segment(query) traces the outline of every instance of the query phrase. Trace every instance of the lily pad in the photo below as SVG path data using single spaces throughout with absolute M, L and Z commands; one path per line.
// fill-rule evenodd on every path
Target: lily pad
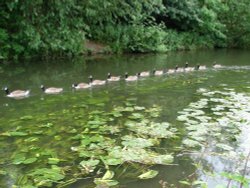
M 138 176 L 139 179 L 149 179 L 153 178 L 158 175 L 159 172 L 155 170 L 150 170 Z

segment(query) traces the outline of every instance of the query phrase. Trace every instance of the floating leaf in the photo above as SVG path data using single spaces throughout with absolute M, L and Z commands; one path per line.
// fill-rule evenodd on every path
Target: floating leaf
M 112 166 L 113 164 L 115 166 L 123 163 L 123 160 L 119 158 L 108 158 L 104 160 L 105 165 L 111 166 L 110 165 Z
M 201 146 L 201 144 L 197 141 L 189 139 L 185 139 L 183 142 L 183 144 L 187 146 L 188 147 L 194 147 Z
M 54 166 L 51 168 L 42 168 L 34 170 L 33 172 L 29 174 L 33 178 L 36 183 L 37 186 L 50 186 L 52 182 L 56 182 L 60 180 L 64 179 L 65 175 L 61 172 L 61 168 L 57 167 L 58 166 Z
M 84 169 L 88 172 L 93 172 L 96 167 L 99 163 L 100 161 L 99 160 L 91 159 L 87 161 L 81 161 L 80 164 L 83 168 L 84 166 Z
M 95 178 L 94 181 L 95 184 L 98 185 L 105 187 L 106 186 L 107 187 L 111 187 L 116 185 L 120 183 L 119 182 L 115 180 L 104 180 L 100 178 Z
M 8 173 L 6 171 L 0 170 L 0 175 L 6 175 Z
M 179 181 L 179 183 L 186 185 L 191 185 L 191 183 L 187 181 L 181 180 L 183 181 Z
M 113 171 L 107 170 L 103 177 L 101 178 L 104 180 L 109 180 L 113 178 L 115 174 Z
M 56 158 L 48 158 L 48 164 L 58 164 L 60 161 L 60 159 Z
M 144 117 L 144 115 L 139 113 L 132 113 L 132 115 L 128 117 L 131 119 L 143 119 Z
M 24 116 L 19 119 L 23 120 L 32 120 L 33 118 L 33 116 L 29 115 L 25 116 Z
M 36 160 L 37 162 L 37 158 L 33 157 L 34 158 L 29 158 L 24 160 L 22 163 L 25 164 L 30 164 L 35 162 Z
M 24 161 L 25 161 L 26 158 L 24 153 L 19 153 L 15 155 L 12 163 L 15 164 L 20 164 Z
M 154 170 L 150 170 L 138 176 L 140 179 L 149 179 L 153 178 L 158 175 L 158 171 Z
M 6 132 L 1 134 L 3 136 L 27 136 L 28 134 L 24 132 L 14 131 L 10 132 Z
M 157 164 L 168 165 L 172 163 L 174 158 L 173 157 L 172 155 L 160 155 L 156 156 L 153 158 L 154 164 Z
M 136 138 L 135 138 L 131 136 L 127 135 L 123 137 L 122 138 L 122 145 L 127 146 L 125 147 L 141 148 L 149 147 L 154 145 L 154 141 L 152 139 Z
M 217 147 L 228 151 L 234 150 L 232 149 L 234 148 L 230 146 L 225 144 L 220 143 L 216 144 Z

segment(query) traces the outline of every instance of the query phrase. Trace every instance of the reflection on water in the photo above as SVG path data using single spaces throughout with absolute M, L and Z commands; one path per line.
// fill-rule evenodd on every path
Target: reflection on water
M 156 55 L 134 55 L 112 56 L 103 56 L 92 58 L 43 62 L 22 63 L 13 65 L 2 65 L 0 71 L 0 87 L 7 86 L 11 89 L 31 89 L 31 95 L 28 99 L 16 100 L 5 97 L 4 92 L 0 95 L 0 134 L 9 131 L 27 129 L 30 134 L 37 130 L 37 126 L 44 126 L 48 128 L 46 135 L 41 136 L 37 131 L 33 137 L 36 141 L 27 140 L 23 144 L 23 138 L 17 137 L 0 137 L 0 161 L 1 169 L 7 169 L 12 172 L 11 176 L 0 176 L 0 183 L 5 187 L 11 187 L 22 174 L 32 170 L 32 166 L 12 165 L 9 159 L 16 150 L 23 150 L 33 146 L 48 149 L 55 148 L 58 153 L 56 157 L 62 157 L 67 152 L 72 152 L 64 147 L 78 142 L 70 140 L 71 130 L 79 132 L 83 131 L 82 125 L 77 124 L 79 116 L 73 117 L 74 109 L 82 105 L 81 109 L 83 114 L 95 110 L 110 111 L 113 107 L 124 105 L 127 99 L 136 98 L 136 105 L 148 107 L 155 105 L 163 107 L 159 121 L 166 121 L 177 127 L 180 135 L 179 139 L 167 142 L 163 140 L 160 146 L 173 154 L 175 158 L 172 166 L 159 165 L 152 167 L 160 172 L 156 178 L 149 180 L 139 180 L 125 175 L 118 177 L 118 181 L 125 187 L 162 187 L 159 181 L 163 180 L 169 184 L 179 185 L 179 181 L 191 175 L 193 179 L 205 179 L 204 174 L 198 171 L 192 162 L 201 161 L 205 168 L 216 171 L 222 170 L 230 161 L 216 157 L 203 157 L 198 154 L 194 156 L 178 155 L 184 151 L 177 150 L 185 136 L 183 124 L 176 122 L 177 112 L 182 110 L 190 103 L 198 100 L 199 96 L 195 94 L 197 89 L 204 88 L 215 90 L 224 87 L 233 88 L 237 92 L 250 93 L 250 65 L 249 61 L 250 55 L 248 51 L 214 51 L 184 52 Z M 207 66 L 208 70 L 144 78 L 132 83 L 127 83 L 123 80 L 115 83 L 109 83 L 104 86 L 100 86 L 81 91 L 72 91 L 71 83 L 87 82 L 90 74 L 97 79 L 106 79 L 108 71 L 115 75 L 122 75 L 126 72 L 133 75 L 138 72 L 156 69 L 174 68 L 176 64 L 183 67 L 186 61 L 191 67 L 199 63 Z M 49 95 L 43 94 L 40 88 L 41 83 L 47 86 L 64 87 L 64 93 L 57 95 Z M 71 187 L 93 187 L 92 180 L 80 180 Z M 225 67 L 219 70 L 211 69 L 215 61 Z M 213 187 L 218 183 L 216 179 L 209 179 L 209 187 Z M 76 155 L 72 155 L 73 164 L 79 162 Z M 20 117 L 28 119 L 30 115 L 31 121 L 20 121 Z M 48 119 L 52 122 L 57 122 L 57 125 L 49 125 Z M 75 165 L 66 163 L 66 166 Z M 60 119 L 59 115 L 64 117 Z

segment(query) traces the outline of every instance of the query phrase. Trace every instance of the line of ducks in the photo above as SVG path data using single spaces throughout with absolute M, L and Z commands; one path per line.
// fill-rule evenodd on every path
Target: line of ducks
M 120 81 L 122 77 L 120 76 L 112 76 L 110 72 L 107 75 L 107 80 L 94 80 L 92 75 L 89 76 L 89 83 L 76 83 L 72 84 L 72 88 L 77 90 L 89 88 L 93 86 L 102 85 L 106 84 L 107 81 L 110 82 Z M 206 66 L 198 64 L 196 67 L 189 67 L 188 61 L 187 63 L 186 61 L 185 67 L 178 67 L 178 65 L 173 69 L 168 69 L 167 71 L 163 70 L 155 70 L 155 68 L 152 72 L 152 75 L 157 76 L 159 76 L 165 74 L 169 74 L 185 72 L 189 72 L 197 70 L 205 70 Z M 7 86 L 4 89 L 7 97 L 19 99 L 24 98 L 29 96 L 30 92 L 30 90 L 17 90 L 10 92 Z M 124 80 L 128 82 L 136 81 L 137 80 L 141 77 L 147 77 L 151 75 L 151 71 L 144 71 L 146 72 L 142 72 L 135 74 L 137 75 L 129 76 L 127 72 L 125 73 Z M 42 87 L 40 87 L 44 93 L 49 94 L 58 94 L 63 92 L 63 88 L 61 88 L 51 87 L 47 88 L 43 85 L 40 86 Z M 213 68 L 221 68 L 222 66 L 218 64 L 213 64 Z

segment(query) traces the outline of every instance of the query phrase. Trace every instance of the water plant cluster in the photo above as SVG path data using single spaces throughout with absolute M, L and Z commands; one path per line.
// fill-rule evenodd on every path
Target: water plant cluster
M 247 169 L 247 163 L 249 159 L 249 147 L 248 138 L 250 122 L 250 96 L 244 93 L 237 93 L 234 89 L 226 88 L 223 91 L 217 90 L 212 91 L 201 87 L 197 92 L 197 94 L 202 97 L 196 102 L 190 103 L 187 108 L 179 112 L 178 121 L 183 122 L 186 132 L 186 136 L 183 140 L 182 144 L 186 151 L 194 152 L 197 150 L 201 151 L 198 157 L 194 154 L 192 158 L 196 161 L 198 169 L 200 170 L 200 176 L 205 176 L 204 181 L 199 181 L 205 188 L 207 185 L 206 181 L 213 175 L 219 177 L 220 183 L 217 187 L 226 187 L 233 186 L 248 187 L 250 178 L 245 175 L 249 173 Z M 180 182 L 189 185 L 195 185 L 193 181 L 187 178 L 186 180 Z M 218 164 L 222 161 L 224 167 L 216 166 L 215 167 L 212 161 L 217 161 Z M 202 165 L 206 160 L 208 164 Z M 222 183 L 222 179 L 224 179 L 225 184 Z M 228 164 L 224 164 L 226 160 Z
M 60 187 L 66 186 L 81 179 L 88 178 L 92 178 L 94 183 L 101 186 L 113 186 L 119 183 L 116 178 L 128 175 L 127 171 L 133 171 L 132 178 L 136 174 L 138 179 L 146 179 L 155 177 L 158 173 L 156 170 L 150 169 L 150 166 L 157 164 L 162 165 L 170 165 L 173 161 L 173 155 L 166 150 L 157 150 L 163 138 L 169 140 L 177 138 L 175 127 L 166 122 L 159 122 L 159 118 L 161 111 L 161 107 L 155 105 L 147 108 L 142 106 L 136 106 L 136 98 L 129 98 L 124 105 L 118 106 L 114 106 L 110 109 L 104 111 L 104 106 L 98 101 L 89 101 L 90 104 L 83 103 L 52 113 L 40 115 L 26 116 L 9 120 L 10 127 L 4 129 L 0 134 L 0 141 L 8 144 L 2 147 L 4 151 L 9 151 L 1 154 L 0 165 L 1 163 L 1 179 L 10 180 L 5 182 L 12 182 L 10 186 L 25 187 L 52 187 L 56 185 Z

